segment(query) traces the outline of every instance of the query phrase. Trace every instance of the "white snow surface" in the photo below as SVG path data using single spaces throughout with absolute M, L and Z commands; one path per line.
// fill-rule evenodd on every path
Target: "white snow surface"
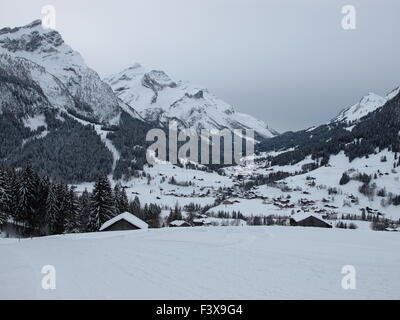
M 111 219 L 106 222 L 101 226 L 100 231 L 102 231 L 119 221 L 124 220 L 128 222 L 141 229 L 148 229 L 148 224 L 132 214 L 128 212 L 125 212 Z
M 37 115 L 33 116 L 35 117 L 28 117 L 22 120 L 25 126 L 25 127 L 29 128 L 33 131 L 37 130 L 39 127 L 43 127 L 47 128 L 47 124 L 46 122 L 45 115 L 41 114 Z
M 400 280 L 398 273 L 400 266 L 400 233 L 292 227 L 200 227 L 196 228 L 177 228 L 58 236 L 21 241 L 5 239 L 0 239 L 0 256 L 5 257 L 0 265 L 0 299 L 6 299 L 229 299 L 400 299 Z M 43 290 L 41 284 L 43 276 L 40 271 L 48 264 L 56 268 L 56 290 Z M 344 275 L 340 272 L 346 264 L 356 267 L 356 290 L 343 290 L 341 284 Z
M 165 123 L 172 119 L 178 120 L 186 127 L 196 128 L 196 130 L 205 129 L 221 129 L 225 128 L 234 129 L 238 128 L 243 129 L 254 129 L 256 132 L 265 137 L 272 137 L 277 135 L 276 131 L 272 130 L 263 122 L 249 115 L 236 112 L 233 107 L 215 96 L 202 86 L 193 85 L 185 82 L 172 80 L 164 71 L 151 71 L 137 63 L 130 67 L 115 75 L 109 76 L 105 80 L 112 88 L 118 97 L 124 102 L 139 112 L 142 117 L 151 121 L 160 121 Z

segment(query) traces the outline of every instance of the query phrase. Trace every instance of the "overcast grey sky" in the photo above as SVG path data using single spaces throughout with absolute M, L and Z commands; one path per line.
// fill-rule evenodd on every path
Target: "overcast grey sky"
M 351 105 L 368 92 L 374 92 L 383 95 L 400 84 L 400 0 L 394 0 L 147 0 L 68 0 L 0 0 L 0 27 L 24 25 L 41 17 L 42 5 L 52 4 L 57 10 L 57 27 L 66 42 L 83 55 L 87 64 L 104 76 L 118 72 L 136 62 L 152 68 L 166 71 L 171 77 L 204 85 L 219 97 L 230 103 L 239 111 L 252 114 L 279 131 L 302 129 L 331 119 L 343 108 Z M 342 15 L 341 8 L 348 4 L 355 6 L 357 13 L 357 29 L 344 31 L 341 25 Z

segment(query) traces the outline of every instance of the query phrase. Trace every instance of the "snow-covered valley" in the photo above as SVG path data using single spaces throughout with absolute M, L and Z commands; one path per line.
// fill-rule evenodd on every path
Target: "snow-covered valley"
M 400 173 L 393 168 L 395 154 L 385 150 L 367 158 L 357 159 L 352 162 L 342 153 L 332 156 L 328 166 L 324 166 L 310 172 L 295 175 L 282 179 L 271 185 L 254 186 L 248 190 L 243 191 L 243 184 L 256 176 L 262 176 L 277 172 L 284 172 L 290 174 L 301 171 L 302 166 L 310 162 L 309 158 L 292 166 L 266 166 L 265 161 L 257 161 L 248 176 L 239 177 L 240 167 L 236 166 L 224 168 L 223 175 L 212 172 L 184 168 L 167 163 L 144 168 L 146 176 L 125 181 L 114 181 L 110 178 L 113 185 L 119 182 L 124 186 L 130 201 L 138 196 L 142 204 L 156 203 L 168 211 L 177 204 L 182 208 L 192 203 L 212 207 L 206 212 L 212 216 L 217 216 L 220 211 L 231 215 L 235 212 L 239 213 L 248 218 L 255 216 L 276 216 L 289 217 L 298 211 L 305 212 L 318 212 L 320 216 L 330 215 L 334 222 L 343 216 L 352 215 L 361 216 L 362 212 L 369 208 L 372 214 L 380 214 L 385 218 L 395 221 L 400 220 L 400 211 L 398 206 L 390 205 L 385 202 L 390 194 L 400 194 Z M 349 181 L 346 185 L 340 185 L 340 178 L 345 171 L 356 177 L 359 173 L 377 177 L 373 181 L 376 185 L 376 190 L 385 190 L 387 196 L 379 196 L 375 193 L 371 198 L 358 192 L 362 182 L 354 180 Z M 93 183 L 76 184 L 76 190 L 80 193 L 87 189 L 91 191 L 93 187 Z M 228 203 L 222 201 L 215 203 L 216 199 L 222 199 Z M 383 157 L 387 158 L 385 162 L 381 162 Z M 364 225 L 359 220 L 356 224 Z M 175 183 L 170 183 L 173 178 Z M 260 158 L 265 157 L 264 153 Z
M 57 31 L 45 29 L 39 20 L 22 27 L 0 29 L 0 299 L 367 299 L 400 299 L 400 293 L 400 105 L 400 88 L 384 96 L 370 93 L 329 122 L 303 130 L 280 134 L 257 117 L 241 113 L 204 87 L 171 79 L 165 72 L 145 68 L 138 64 L 104 79 L 86 65 L 82 56 L 67 45 Z M 175 164 L 173 150 L 185 142 L 180 133 L 176 138 L 170 129 L 167 135 L 156 137 L 161 146 L 157 153 L 150 148 L 149 133 L 155 129 L 166 135 L 170 120 L 178 121 L 178 129 L 228 131 L 221 139 L 212 137 L 212 148 L 196 148 L 200 144 L 187 142 L 188 152 L 177 155 L 179 162 Z M 199 164 L 191 156 L 211 149 L 225 155 L 212 155 L 213 164 Z M 45 290 L 42 282 L 48 266 L 54 270 L 55 290 Z M 347 290 L 343 287 L 346 266 L 354 269 L 354 288 Z M 230 148 L 246 144 L 246 148 L 234 165 L 229 160 Z M 233 130 L 255 130 L 251 138 Z M 228 142 L 230 132 L 243 139 Z M 164 146 L 169 159 L 159 156 Z M 149 154 L 158 161 L 153 164 L 147 159 Z

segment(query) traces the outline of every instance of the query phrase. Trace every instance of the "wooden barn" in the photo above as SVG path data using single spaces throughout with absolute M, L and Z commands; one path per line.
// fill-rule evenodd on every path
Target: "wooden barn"
M 26 228 L 24 224 L 14 221 L 10 218 L 9 220 L 2 223 L 0 223 L 0 238 L 24 238 L 28 236 L 29 232 L 28 228 Z
M 105 231 L 103 232 L 114 231 L 126 231 L 133 230 L 148 229 L 148 224 L 132 214 L 128 212 L 125 212 L 115 217 L 104 223 L 101 227 L 99 231 Z
M 182 220 L 174 220 L 176 221 L 172 221 L 169 225 L 169 227 L 191 227 L 191 224 L 186 221 Z
M 290 225 L 292 226 L 313 227 L 328 228 L 332 228 L 332 225 L 330 224 L 321 217 L 318 217 L 317 215 L 309 213 L 297 213 L 290 218 Z
M 193 220 L 193 225 L 197 227 L 198 226 L 211 226 L 212 224 L 211 222 L 207 220 L 208 218 L 208 217 L 206 218 L 198 218 Z

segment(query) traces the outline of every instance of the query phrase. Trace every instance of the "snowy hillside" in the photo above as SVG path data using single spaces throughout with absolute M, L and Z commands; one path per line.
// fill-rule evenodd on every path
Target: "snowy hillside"
M 2 71 L 3 80 L 0 85 L 2 92 L 0 103 L 0 112 L 7 111 L 21 115 L 25 115 L 29 113 L 39 114 L 43 112 L 47 109 L 55 108 L 66 112 L 75 109 L 75 102 L 73 97 L 67 89 L 58 78 L 47 72 L 45 68 L 28 59 L 0 53 L 0 68 Z M 24 95 L 31 98 L 30 102 L 20 98 Z
M 246 192 L 234 192 L 229 199 L 233 204 L 227 205 L 221 204 L 210 209 L 208 214 L 215 214 L 222 211 L 230 213 L 239 212 L 247 217 L 256 216 L 276 216 L 289 217 L 298 212 L 316 213 L 321 217 L 328 217 L 334 224 L 343 217 L 358 216 L 357 221 L 353 221 L 358 227 L 363 227 L 364 222 L 361 218 L 363 211 L 366 215 L 378 216 L 395 221 L 400 221 L 400 211 L 398 206 L 389 202 L 390 194 L 396 195 L 400 194 L 400 174 L 397 169 L 393 169 L 393 163 L 397 161 L 394 154 L 386 150 L 366 159 L 357 159 L 352 162 L 342 153 L 331 157 L 328 165 L 320 167 L 314 170 L 301 173 L 304 165 L 308 164 L 312 161 L 309 157 L 293 166 L 268 166 L 265 161 L 257 161 L 256 166 L 251 175 L 244 179 L 250 181 L 257 176 L 266 176 L 276 173 L 284 173 L 291 175 L 286 178 L 278 179 L 275 184 L 269 185 L 264 184 L 255 186 Z M 371 177 L 370 183 L 373 188 L 373 193 L 368 196 L 361 193 L 360 188 L 364 183 L 357 179 L 361 173 Z M 351 179 L 345 184 L 340 184 L 343 173 L 347 173 Z M 237 167 L 225 169 L 226 174 L 233 177 Z
M 109 77 L 105 79 L 110 85 L 119 98 L 140 113 L 142 117 L 149 121 L 160 121 L 163 123 L 167 123 L 169 119 L 175 119 L 179 121 L 186 127 L 192 127 L 198 129 L 220 129 L 225 128 L 236 129 L 245 128 L 253 129 L 261 136 L 269 138 L 277 135 L 277 132 L 271 129 L 263 122 L 249 115 L 236 112 L 233 107 L 211 94 L 206 88 L 179 81 L 173 81 L 164 71 L 155 71 L 149 70 L 139 64 L 134 64 L 133 66 L 115 75 Z
M 217 227 L 213 228 L 191 228 L 58 236 L 31 240 L 0 240 L 0 256 L 6 257 L 0 265 L 0 299 L 215 299 L 400 299 L 400 280 L 398 276 L 400 261 L 395 253 L 400 251 L 399 233 L 380 233 L 364 230 L 348 231 L 350 230 L 271 227 Z M 42 277 L 41 270 L 46 265 L 54 266 L 56 273 L 56 290 L 43 290 L 41 286 Z M 343 277 L 342 268 L 347 265 L 354 266 L 357 273 L 356 290 L 344 290 L 341 285 Z

